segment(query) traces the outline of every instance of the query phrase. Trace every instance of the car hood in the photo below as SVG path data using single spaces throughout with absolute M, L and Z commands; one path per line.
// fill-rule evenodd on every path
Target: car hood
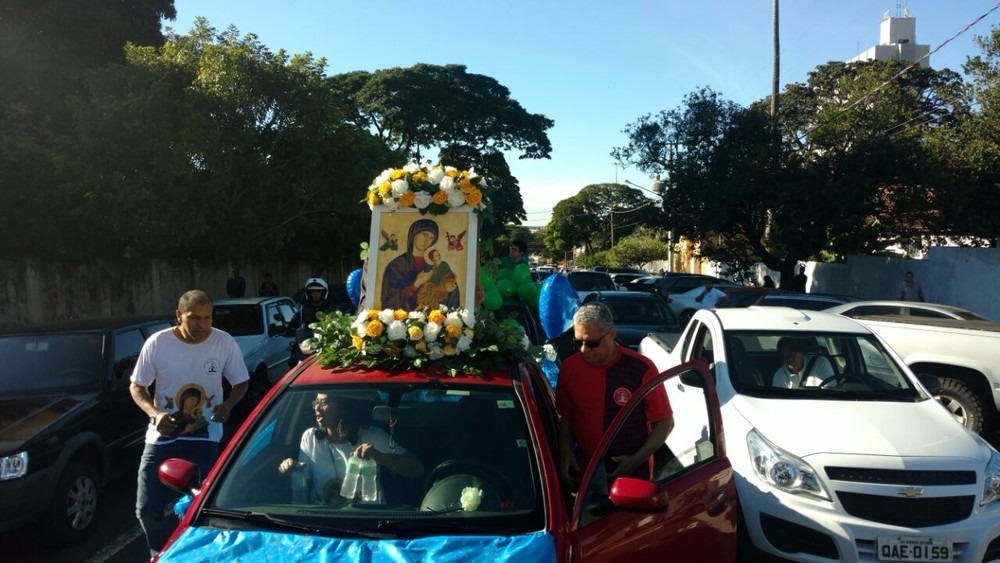
M 733 399 L 733 408 L 771 443 L 801 458 L 821 453 L 910 457 L 962 457 L 987 460 L 990 452 L 982 441 L 960 424 L 935 400 L 925 400 L 917 403 L 880 401 L 788 400 L 757 398 L 740 395 Z
M 452 536 L 441 534 L 420 538 L 374 540 L 366 539 L 346 539 L 264 531 L 248 531 L 226 530 L 203 527 L 188 527 L 156 560 L 160 563 L 176 562 L 181 563 L 193 560 L 236 560 L 255 554 L 261 559 L 285 560 L 362 561 L 439 561 L 528 561 L 555 562 L 555 543 L 551 535 L 545 532 L 514 536 Z M 431 524 L 429 520 L 420 519 L 416 522 Z M 331 519 L 331 525 L 335 525 L 338 519 Z M 345 520 L 345 526 L 351 525 Z
M 62 395 L 58 396 L 42 396 L 0 399 L 0 456 L 19 451 L 25 443 L 65 418 L 87 400 L 88 395 L 79 395 L 69 396 Z

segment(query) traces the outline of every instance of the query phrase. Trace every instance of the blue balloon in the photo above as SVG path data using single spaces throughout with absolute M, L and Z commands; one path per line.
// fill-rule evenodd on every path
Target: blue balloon
M 542 284 L 539 297 L 539 319 L 548 339 L 552 339 L 558 337 L 572 326 L 572 318 L 580 304 L 578 295 L 564 276 L 556 274 L 547 277 Z
M 358 307 L 361 293 L 361 287 L 362 269 L 358 268 L 351 272 L 347 277 L 346 284 L 348 295 L 352 303 L 356 308 Z

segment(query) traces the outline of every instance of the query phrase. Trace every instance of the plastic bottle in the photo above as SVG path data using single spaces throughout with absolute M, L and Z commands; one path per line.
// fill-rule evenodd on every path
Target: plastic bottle
M 356 455 L 351 455 L 346 464 L 345 474 L 340 492 L 341 496 L 347 499 L 354 499 L 357 492 L 357 487 L 362 461 Z
M 293 467 L 291 474 L 292 488 L 292 497 L 293 503 L 300 504 L 304 504 L 308 503 L 311 487 L 311 477 L 306 465 L 304 462 L 297 462 Z
M 366 502 L 375 502 L 377 499 L 377 473 L 378 469 L 375 461 L 370 459 L 362 459 L 360 468 L 361 484 L 362 500 Z

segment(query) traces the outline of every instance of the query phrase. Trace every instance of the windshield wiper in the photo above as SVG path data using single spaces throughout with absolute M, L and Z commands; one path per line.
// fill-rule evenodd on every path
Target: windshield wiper
M 393 520 L 380 520 L 377 526 L 378 531 L 391 532 L 416 531 L 425 532 L 429 531 L 439 533 L 461 533 L 472 532 L 478 534 L 497 536 L 510 535 L 511 531 L 494 523 L 484 524 L 473 524 L 466 522 L 456 522 L 450 519 L 446 524 L 439 520 L 411 519 L 397 519 Z M 437 512 L 437 514 L 444 514 L 444 512 Z
M 261 524 L 268 528 L 296 531 L 311 535 L 330 536 L 341 536 L 353 538 L 376 539 L 384 539 L 390 535 L 378 533 L 368 533 L 356 530 L 325 526 L 309 525 L 274 517 L 266 513 L 254 511 L 238 511 L 210 508 L 202 509 L 201 514 L 240 520 L 256 524 Z

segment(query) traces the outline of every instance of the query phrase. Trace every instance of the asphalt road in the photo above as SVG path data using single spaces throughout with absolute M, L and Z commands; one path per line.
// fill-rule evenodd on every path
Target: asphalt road
M 0 535 L 0 561 L 43 563 L 141 563 L 149 560 L 149 554 L 140 528 L 134 514 L 135 493 L 136 483 L 134 477 L 138 464 L 138 454 L 134 466 L 125 476 L 104 489 L 103 500 L 106 510 L 96 523 L 95 533 L 88 541 L 78 546 L 63 548 L 53 545 L 43 532 L 28 527 Z M 1000 449 L 1000 432 L 996 432 L 990 441 L 994 447 Z M 231 430 L 227 429 L 226 435 L 231 436 Z

